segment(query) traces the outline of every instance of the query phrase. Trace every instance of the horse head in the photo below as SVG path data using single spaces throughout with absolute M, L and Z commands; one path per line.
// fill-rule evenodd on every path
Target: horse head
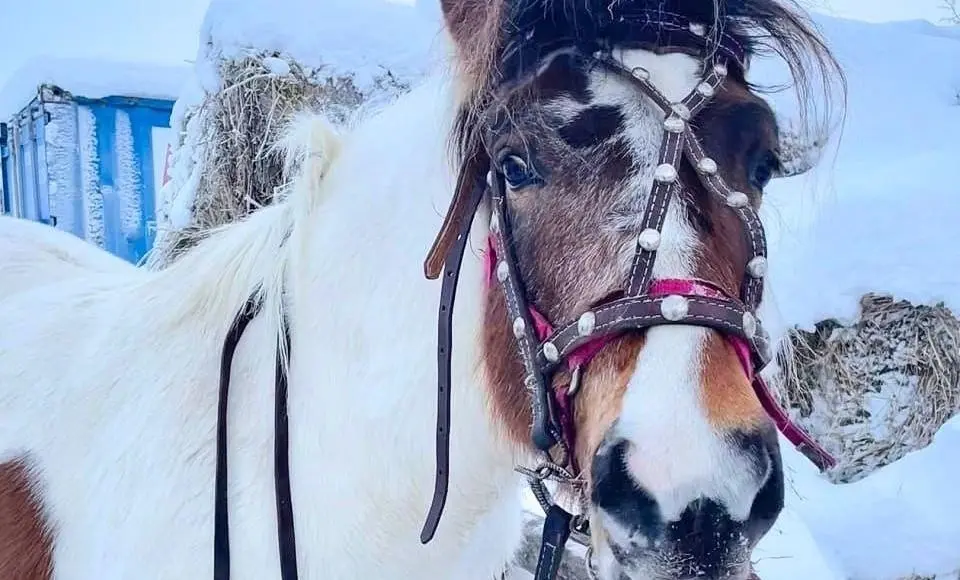
M 835 64 L 822 41 L 802 18 L 777 0 L 586 0 L 442 0 L 442 6 L 455 51 L 462 96 L 455 136 L 461 163 L 461 180 L 445 226 L 426 268 L 438 277 L 445 257 L 445 284 L 456 275 L 457 252 L 477 206 L 490 210 L 489 284 L 483 317 L 483 365 L 492 412 L 512 441 L 545 454 L 579 486 L 596 566 L 601 578 L 747 578 L 753 548 L 772 526 L 784 505 L 784 482 L 776 428 L 756 393 L 754 375 L 770 358 L 757 311 L 762 298 L 767 252 L 758 212 L 765 187 L 780 169 L 777 122 L 773 110 L 746 79 L 749 63 L 763 39 L 774 41 L 801 85 L 807 81 L 806 56 L 824 71 Z

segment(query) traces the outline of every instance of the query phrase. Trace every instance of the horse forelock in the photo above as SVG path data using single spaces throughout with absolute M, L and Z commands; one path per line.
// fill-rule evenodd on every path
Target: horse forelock
M 505 87 L 521 85 L 538 71 L 548 56 L 564 49 L 580 49 L 587 55 L 599 48 L 644 48 L 652 51 L 677 50 L 699 55 L 700 48 L 694 45 L 668 47 L 648 42 L 641 43 L 630 34 L 638 29 L 614 25 L 619 21 L 637 14 L 664 14 L 710 25 L 711 37 L 725 35 L 744 50 L 745 60 L 731 67 L 734 77 L 757 92 L 765 88 L 745 81 L 745 68 L 753 56 L 773 53 L 782 59 L 791 72 L 802 121 L 806 129 L 821 137 L 830 130 L 836 83 L 841 101 L 846 99 L 846 82 L 843 72 L 816 26 L 793 0 L 560 0 L 452 0 L 444 3 L 448 28 L 457 46 L 456 63 L 467 91 L 454 127 L 454 141 L 462 159 L 473 157 L 483 142 L 478 132 L 491 107 L 503 106 L 501 95 Z M 816 84 L 821 92 L 823 108 L 819 108 L 815 93 Z M 645 30 L 661 25 L 654 20 L 643 24 Z M 667 30 L 655 29 L 657 36 Z

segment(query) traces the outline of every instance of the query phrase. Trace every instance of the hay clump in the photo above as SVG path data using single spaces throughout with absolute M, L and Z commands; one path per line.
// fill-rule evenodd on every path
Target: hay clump
M 836 483 L 855 481 L 917 449 L 927 446 L 940 427 L 960 411 L 960 322 L 944 304 L 920 305 L 878 294 L 868 294 L 861 299 L 859 319 L 847 326 L 833 319 L 819 322 L 812 332 L 793 328 L 788 334 L 789 341 L 780 353 L 781 381 L 778 390 L 784 404 L 796 420 L 838 458 L 838 465 L 827 474 Z
M 779 139 L 780 149 L 779 159 L 781 164 L 780 177 L 790 177 L 805 174 L 818 164 L 823 154 L 826 143 L 826 139 L 821 136 L 810 134 L 792 121 L 780 126 L 780 135 Z
M 168 264 L 203 238 L 212 228 L 236 221 L 272 202 L 278 192 L 284 190 L 283 155 L 275 146 L 293 115 L 306 110 L 320 111 L 335 124 L 347 126 L 362 107 L 393 98 L 409 89 L 409 85 L 384 69 L 364 91 L 357 85 L 352 74 L 333 74 L 325 67 L 314 68 L 301 65 L 295 60 L 276 52 L 251 52 L 239 59 L 216 59 L 220 86 L 207 91 L 200 105 L 185 112 L 181 140 L 176 154 L 192 156 L 187 160 L 175 160 L 190 166 L 190 176 L 173 185 L 175 196 L 182 196 L 179 225 L 168 215 L 150 256 L 148 266 L 156 268 Z

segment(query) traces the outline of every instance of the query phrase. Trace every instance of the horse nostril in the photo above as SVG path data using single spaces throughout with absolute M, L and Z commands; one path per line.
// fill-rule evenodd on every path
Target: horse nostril
M 742 560 L 748 545 L 744 533 L 744 523 L 735 521 L 721 504 L 711 499 L 699 498 L 689 504 L 681 515 L 680 519 L 667 525 L 667 541 L 671 543 L 679 553 L 699 555 L 696 562 L 697 571 L 710 577 L 719 576 L 729 569 L 731 562 L 738 562 Z
M 627 467 L 626 456 L 630 448 L 630 443 L 624 439 L 618 439 L 601 446 L 592 463 L 593 486 L 591 497 L 593 504 L 616 522 L 620 528 L 630 532 L 639 532 L 646 538 L 655 538 L 662 532 L 662 521 L 660 511 L 654 499 L 639 486 L 630 475 Z
M 725 440 L 736 467 L 722 472 L 727 478 L 724 486 L 709 485 L 710 479 L 676 478 L 659 493 L 656 486 L 665 479 L 644 479 L 634 454 L 640 449 L 627 439 L 612 435 L 604 440 L 591 462 L 592 487 L 591 496 L 598 527 L 604 530 L 610 560 L 629 574 L 661 570 L 670 577 L 727 578 L 744 578 L 749 570 L 751 552 L 757 541 L 771 526 L 782 506 L 783 488 L 775 437 L 764 432 L 733 435 Z M 695 476 L 704 472 L 693 470 Z

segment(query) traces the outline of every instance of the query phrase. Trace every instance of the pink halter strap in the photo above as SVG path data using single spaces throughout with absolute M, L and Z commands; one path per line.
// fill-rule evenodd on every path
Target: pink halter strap
M 735 335 L 724 335 L 735 351 L 743 369 L 765 411 L 780 431 L 796 448 L 809 457 L 817 457 L 827 469 L 836 465 L 836 460 L 806 432 L 792 421 L 787 413 L 778 403 L 763 378 L 755 372 L 749 346 L 743 338 Z M 660 279 L 651 282 L 648 292 L 650 296 L 676 295 L 699 296 L 715 298 L 725 298 L 724 294 L 712 284 L 698 279 Z M 566 362 L 571 372 L 588 364 L 604 346 L 614 339 L 617 335 L 609 334 L 600 336 L 581 346 L 567 357 Z M 544 341 L 553 334 L 554 328 L 542 313 L 530 305 L 529 312 L 534 323 L 539 340 Z M 488 287 L 492 283 L 496 253 L 494 242 L 491 236 L 484 257 L 485 279 Z M 561 393 L 559 400 L 564 421 L 569 432 L 573 432 L 572 415 L 567 408 L 569 404 L 565 393 Z

